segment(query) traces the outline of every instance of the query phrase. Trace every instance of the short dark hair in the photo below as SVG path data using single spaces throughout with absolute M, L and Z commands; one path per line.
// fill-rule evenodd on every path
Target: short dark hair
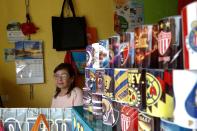
M 75 87 L 74 82 L 75 84 L 75 71 L 71 64 L 65 63 L 60 63 L 60 64 L 56 66 L 53 72 L 55 73 L 60 70 L 67 70 L 67 71 L 69 74 L 69 76 L 74 78 L 74 80 L 70 87 L 69 86 L 68 90 L 66 94 L 70 94 L 74 87 Z M 62 90 L 60 88 L 56 87 L 56 94 L 55 92 L 54 98 L 56 98 L 60 92 Z

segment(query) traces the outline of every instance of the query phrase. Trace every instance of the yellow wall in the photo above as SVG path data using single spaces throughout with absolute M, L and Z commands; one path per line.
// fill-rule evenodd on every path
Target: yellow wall
M 8 95 L 8 101 L 5 103 L 7 107 L 49 107 L 55 88 L 53 78 L 53 70 L 56 65 L 63 61 L 65 52 L 56 52 L 52 47 L 51 17 L 52 16 L 57 16 L 60 14 L 61 6 L 63 0 L 30 0 L 30 14 L 34 23 L 40 28 L 37 34 L 31 36 L 32 40 L 44 40 L 44 56 L 45 78 L 46 83 L 42 84 L 34 84 L 34 99 L 32 100 L 29 99 L 29 85 L 16 85 L 15 62 L 4 62 L 4 56 L 3 52 L 4 48 L 14 48 L 14 44 L 8 43 L 6 32 L 6 25 L 11 21 L 17 21 L 21 22 L 21 23 L 25 21 L 25 0 L 0 0 L 0 62 L 0 94 Z M 98 32 L 99 39 L 107 38 L 113 34 L 113 17 L 112 13 L 113 9 L 113 0 L 75 0 L 74 3 L 76 10 L 77 15 L 81 16 L 85 16 L 87 18 L 87 22 L 89 26 L 93 26 L 97 28 Z

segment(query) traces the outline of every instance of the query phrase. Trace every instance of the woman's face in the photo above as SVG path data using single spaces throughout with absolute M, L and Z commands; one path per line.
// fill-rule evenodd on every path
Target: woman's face
M 72 76 L 71 78 L 67 70 L 63 69 L 62 70 L 58 70 L 54 75 L 55 80 L 56 84 L 57 87 L 61 89 L 68 88 L 70 87 L 73 82 L 74 78 Z

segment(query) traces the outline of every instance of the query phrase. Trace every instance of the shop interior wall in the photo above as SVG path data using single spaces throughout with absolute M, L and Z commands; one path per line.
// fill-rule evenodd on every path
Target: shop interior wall
M 56 65 L 63 62 L 64 58 L 65 52 L 56 52 L 52 47 L 51 16 L 57 16 L 60 14 L 61 6 L 63 0 L 30 0 L 30 14 L 34 23 L 40 28 L 37 33 L 31 36 L 32 40 L 44 40 L 44 60 L 45 80 L 45 84 L 34 84 L 34 96 L 33 100 L 29 100 L 30 85 L 16 85 L 16 71 L 14 62 L 4 62 L 4 48 L 14 48 L 14 44 L 8 42 L 6 34 L 6 26 L 9 22 L 14 21 L 25 22 L 25 0 L 0 0 L 0 95 L 2 96 L 5 107 L 50 107 L 51 100 L 55 90 L 55 87 L 53 77 L 53 70 Z M 115 34 L 113 31 L 113 13 L 114 7 L 113 0 L 73 0 L 76 8 L 76 12 L 78 16 L 85 16 L 87 19 L 88 26 L 92 26 L 97 28 L 98 34 L 98 39 L 104 39 Z M 167 0 L 146 0 L 144 4 L 145 12 L 145 24 L 150 24 L 155 23 L 161 18 L 168 16 L 177 14 L 177 1 Z

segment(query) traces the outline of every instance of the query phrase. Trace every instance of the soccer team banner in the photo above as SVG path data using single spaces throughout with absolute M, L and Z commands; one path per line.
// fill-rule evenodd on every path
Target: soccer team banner
M 103 125 L 111 126 L 111 130 L 120 130 L 124 131 L 131 130 L 135 131 L 140 130 L 159 130 L 161 129 L 165 131 L 170 130 L 186 130 L 190 131 L 197 128 L 197 60 L 196 62 L 197 54 L 197 2 L 193 2 L 184 8 L 181 16 L 171 16 L 160 19 L 157 24 L 151 25 L 140 25 L 134 28 L 133 32 L 126 32 L 112 36 L 108 39 L 100 41 L 87 46 L 87 60 L 85 72 L 86 72 L 86 86 L 84 90 L 88 96 L 84 96 L 86 103 L 83 108 L 93 113 L 95 119 L 103 120 Z

